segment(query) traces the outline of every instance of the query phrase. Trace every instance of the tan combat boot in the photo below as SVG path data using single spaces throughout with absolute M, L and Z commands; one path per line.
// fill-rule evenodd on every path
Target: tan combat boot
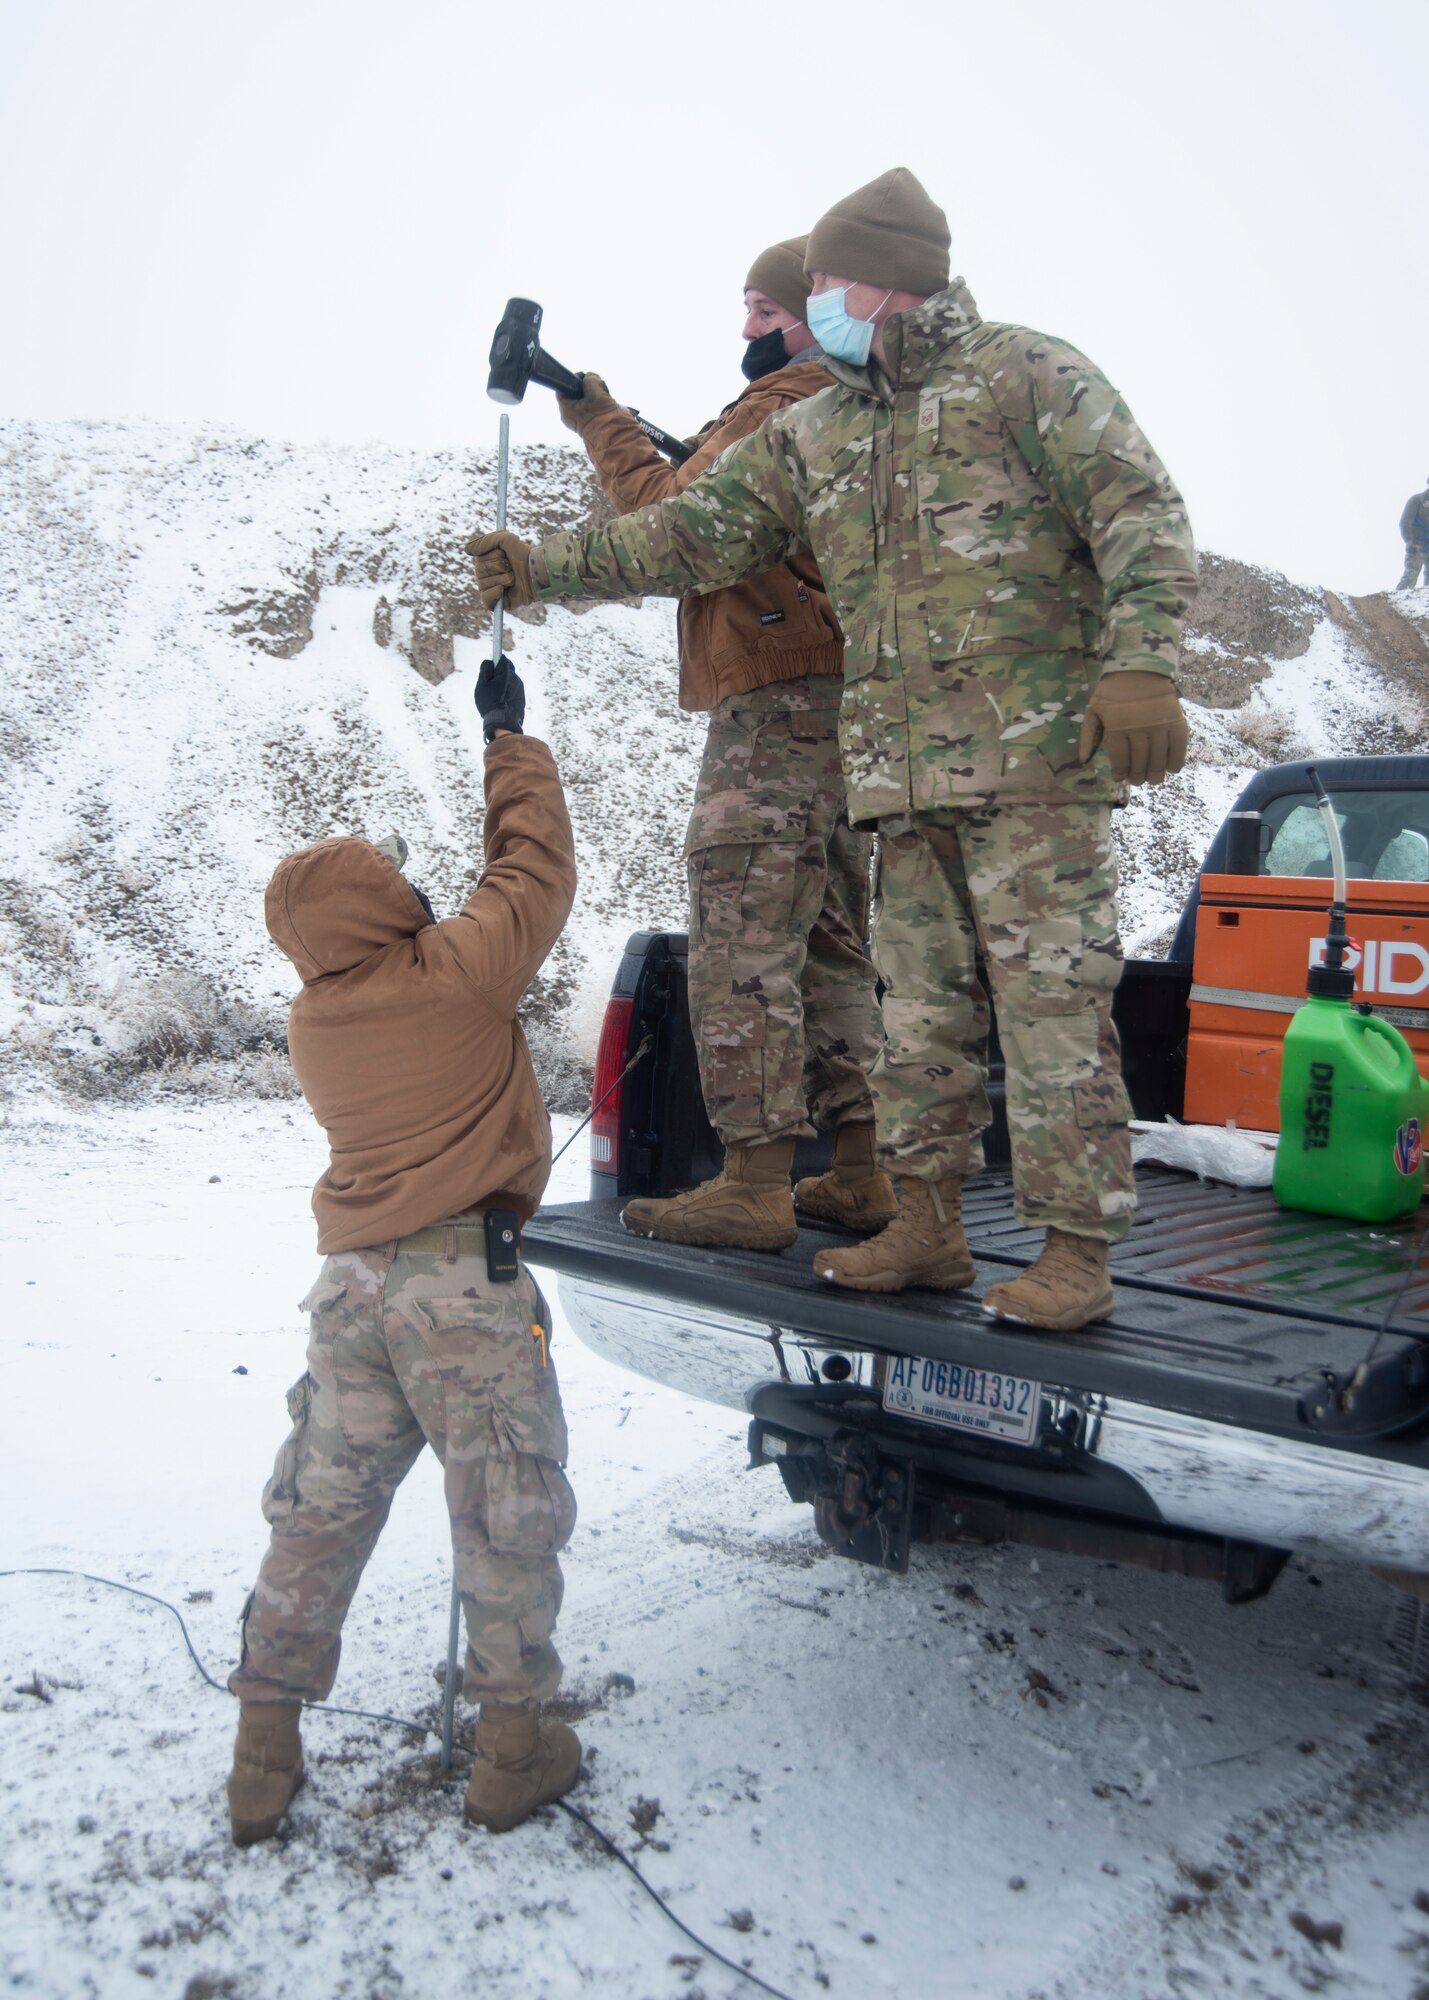
M 299 1729 L 300 1703 L 258 1703 L 241 1701 L 233 1767 L 226 1786 L 233 1843 L 242 1848 L 273 1836 L 304 1778 Z
M 820 1251 L 814 1258 L 815 1274 L 845 1287 L 864 1291 L 893 1292 L 912 1285 L 944 1290 L 962 1289 L 974 1282 L 975 1270 L 960 1220 L 961 1181 L 955 1176 L 936 1182 L 904 1176 L 899 1180 L 899 1211 L 894 1221 L 866 1242 L 846 1249 Z
M 629 1231 L 661 1242 L 774 1251 L 791 1246 L 798 1238 L 790 1184 L 795 1139 L 787 1136 L 757 1145 L 729 1145 L 722 1173 L 692 1190 L 669 1199 L 634 1199 L 622 1210 L 622 1222 Z
M 1035 1262 L 1016 1278 L 990 1287 L 984 1296 L 984 1310 L 992 1316 L 1055 1331 L 1069 1331 L 1110 1318 L 1114 1308 L 1114 1296 L 1109 1275 L 1109 1244 L 1049 1227 L 1044 1248 Z
M 581 1745 L 574 1731 L 560 1721 L 542 1721 L 536 1709 L 506 1708 L 487 1703 L 481 1706 L 476 1731 L 476 1752 L 464 1807 L 466 1819 L 496 1832 L 509 1831 L 525 1821 L 540 1806 L 563 1796 L 575 1783 L 580 1771 Z
M 840 1123 L 834 1134 L 832 1169 L 823 1175 L 803 1178 L 794 1187 L 795 1206 L 804 1214 L 867 1234 L 885 1227 L 898 1215 L 898 1204 L 890 1177 L 877 1166 L 875 1125 L 868 1122 Z

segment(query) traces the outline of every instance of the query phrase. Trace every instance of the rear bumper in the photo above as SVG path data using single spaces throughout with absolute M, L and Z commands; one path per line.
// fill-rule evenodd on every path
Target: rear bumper
M 885 1457 L 917 1464 L 921 1483 L 941 1477 L 949 1482 L 1118 1518 L 1154 1522 L 1236 1540 L 1415 1571 L 1429 1570 L 1429 1445 L 1411 1460 L 1247 1429 L 1044 1382 L 1040 1429 L 1035 1447 L 991 1443 L 883 1412 L 874 1381 L 876 1357 L 866 1351 L 815 1343 L 806 1335 L 565 1274 L 558 1284 L 564 1308 L 585 1343 L 613 1363 L 695 1396 L 774 1421 L 780 1429 L 822 1438 L 839 1429 L 867 1434 Z

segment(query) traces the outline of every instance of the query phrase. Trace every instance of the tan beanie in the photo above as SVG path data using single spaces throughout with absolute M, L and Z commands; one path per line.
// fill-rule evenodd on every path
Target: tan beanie
M 945 212 L 934 204 L 916 177 L 904 167 L 883 174 L 835 205 L 817 223 L 809 236 L 804 269 L 929 296 L 945 289 L 950 279 L 950 236 Z
M 801 322 L 805 319 L 811 283 L 805 272 L 805 254 L 809 239 L 806 234 L 774 244 L 761 252 L 752 265 L 745 282 L 745 290 L 758 290 Z

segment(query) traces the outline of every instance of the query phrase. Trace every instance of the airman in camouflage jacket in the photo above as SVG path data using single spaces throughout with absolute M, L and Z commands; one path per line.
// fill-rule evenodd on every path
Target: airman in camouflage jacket
M 1042 803 L 1109 802 L 1121 796 L 1104 749 L 1079 762 L 1078 741 L 1089 691 L 1102 673 L 1134 668 L 1175 677 L 1180 622 L 1197 581 L 1191 533 L 1182 500 L 1116 391 L 1081 353 L 1022 327 L 983 322 L 963 281 L 883 324 L 888 371 L 826 361 L 836 385 L 777 414 L 682 493 L 588 534 L 554 534 L 533 552 L 531 579 L 541 599 L 683 593 L 727 584 L 810 546 L 847 638 L 841 733 L 851 818 L 863 824 L 891 816 L 1032 799 Z

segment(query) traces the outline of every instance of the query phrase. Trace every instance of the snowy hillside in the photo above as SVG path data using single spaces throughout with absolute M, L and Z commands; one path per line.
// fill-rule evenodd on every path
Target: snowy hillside
M 7 778 L 0 799 L 0 1038 L 10 1079 L 93 1096 L 154 1073 L 213 1086 L 212 1059 L 241 1087 L 286 1091 L 281 1025 L 294 980 L 262 928 L 262 886 L 284 851 L 334 832 L 407 835 L 414 874 L 442 914 L 456 907 L 480 868 L 480 739 L 470 699 L 484 622 L 461 542 L 493 513 L 493 464 L 480 455 L 367 448 L 290 449 L 233 433 L 150 425 L 0 425 L 0 720 Z M 1184 679 L 1196 703 L 1193 763 L 1174 783 L 1136 799 L 1120 820 L 1127 945 L 1152 949 L 1168 930 L 1212 828 L 1250 770 L 1288 755 L 1426 746 L 1427 622 L 1411 598 L 1348 601 L 1210 557 Z M 572 800 L 582 881 L 576 917 L 527 1004 L 540 1065 L 557 1104 L 578 1101 L 613 963 L 630 929 L 683 925 L 681 841 L 703 728 L 676 708 L 672 606 L 649 603 L 552 612 L 516 633 L 534 730 L 552 741 Z M 514 453 L 511 525 L 532 534 L 584 520 L 599 503 L 581 455 L 538 447 Z

